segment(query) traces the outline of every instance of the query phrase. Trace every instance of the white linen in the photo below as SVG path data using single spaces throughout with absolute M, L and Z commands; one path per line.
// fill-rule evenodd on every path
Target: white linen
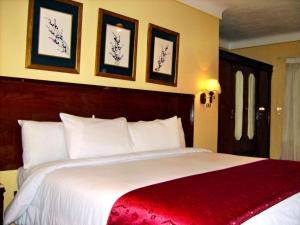
M 17 174 L 17 186 L 19 190 L 20 188 L 26 179 L 29 175 L 30 173 L 30 169 L 24 169 L 24 167 L 20 167 L 19 169 L 18 167 Z
M 49 161 L 62 160 L 68 158 L 67 149 L 64 136 L 64 130 L 63 123 L 59 122 L 44 122 L 24 120 L 18 120 L 19 124 L 21 127 L 22 138 L 23 158 L 23 166 L 26 170 L 32 167 Z
M 31 174 L 24 183 L 12 203 L 5 212 L 4 224 L 7 225 L 11 222 L 17 219 L 17 224 L 28 225 L 44 225 L 48 224 L 57 225 L 65 224 L 80 225 L 95 225 L 93 224 L 105 225 L 111 208 L 115 201 L 121 196 L 131 190 L 152 184 L 187 176 L 226 168 L 260 160 L 259 158 L 244 157 L 231 155 L 211 153 L 205 150 L 189 149 L 180 149 L 176 150 L 145 152 L 107 157 L 96 159 L 74 160 L 58 163 L 51 162 L 42 166 L 38 166 L 32 169 Z M 296 194 L 247 221 L 243 224 L 250 225 L 283 225 L 299 224 L 300 218 L 300 195 Z M 154 171 L 153 168 L 160 168 Z
M 60 116 L 64 124 L 65 130 L 65 134 L 68 148 L 69 156 L 72 159 L 84 158 L 99 157 L 103 156 L 121 154 L 133 152 L 132 145 L 127 125 L 127 121 L 125 117 L 108 120 L 104 119 L 84 118 L 84 119 L 61 113 Z
M 180 144 L 180 148 L 184 148 L 186 147 L 185 136 L 182 124 L 181 118 L 179 118 L 177 119 L 178 125 L 179 138 Z
M 147 121 L 129 122 L 128 125 L 129 132 L 133 143 L 133 147 L 135 152 L 147 151 L 179 148 L 181 143 L 180 142 L 180 137 L 178 125 L 178 121 L 176 116 L 170 118 L 162 120 L 158 119 L 151 121 Z

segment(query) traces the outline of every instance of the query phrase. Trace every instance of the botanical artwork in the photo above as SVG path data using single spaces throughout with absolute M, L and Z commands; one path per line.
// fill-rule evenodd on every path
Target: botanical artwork
M 136 65 L 137 39 L 138 33 L 138 20 L 131 18 L 112 12 L 103 9 L 99 9 L 98 22 L 97 42 L 96 51 L 96 67 L 95 75 L 100 76 L 111 78 L 130 80 L 135 81 Z
M 37 0 L 29 0 L 27 32 L 25 67 L 29 69 L 37 69 L 62 72 L 73 73 L 79 74 L 80 70 L 80 56 L 81 36 L 82 12 L 83 4 L 72 0 L 57 0 L 53 1 Z
M 106 33 L 105 52 L 105 56 L 104 63 L 108 65 L 110 65 L 127 68 L 129 67 L 129 59 L 130 37 L 130 30 L 126 29 L 116 26 L 114 26 L 107 24 L 106 29 Z
M 157 37 L 155 37 L 154 42 L 154 47 L 153 66 L 153 72 L 160 73 L 168 75 L 172 75 L 172 68 L 173 46 L 173 42 L 168 41 Z
M 177 86 L 177 80 L 178 60 L 179 38 L 179 33 L 175 32 L 159 26 L 153 24 L 149 24 L 148 35 L 148 45 L 147 62 L 146 81 L 152 83 L 160 84 L 164 85 Z
M 39 33 L 38 54 L 41 55 L 60 57 L 69 59 L 71 54 L 70 47 L 71 42 L 72 22 L 72 15 L 70 14 L 64 13 L 57 11 L 40 7 L 40 18 Z

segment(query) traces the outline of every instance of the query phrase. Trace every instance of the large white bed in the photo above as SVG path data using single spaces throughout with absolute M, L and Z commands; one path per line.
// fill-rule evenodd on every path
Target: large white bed
M 182 177 L 226 168 L 258 161 L 263 159 L 213 153 L 206 150 L 191 148 L 160 151 L 134 153 L 91 159 L 71 160 L 47 163 L 36 167 L 30 171 L 26 171 L 26 177 L 14 201 L 5 212 L 5 225 L 16 220 L 16 224 L 37 225 L 49 224 L 56 225 L 66 224 L 79 225 L 105 225 L 112 206 L 117 199 L 124 194 L 134 189 L 157 183 Z M 244 224 L 250 225 L 295 225 L 300 224 L 300 194 L 296 194 L 246 221 Z
M 184 148 L 193 146 L 194 108 L 194 95 L 132 90 L 62 83 L 35 81 L 26 79 L 6 78 L 0 77 L 0 120 L 0 146 L 0 166 L 2 170 L 15 169 L 21 166 L 19 177 L 19 188 L 18 193 L 5 211 L 4 224 L 7 225 L 13 222 L 20 225 L 106 225 L 112 206 L 118 198 L 128 192 L 150 185 L 198 174 L 205 176 L 206 172 L 216 171 L 237 166 L 263 162 L 262 159 L 214 153 L 204 149 Z M 244 222 L 249 225 L 300 225 L 300 193 L 294 192 L 294 194 Z M 63 111 L 90 118 L 79 118 L 69 115 L 59 115 Z M 104 120 L 91 118 L 93 114 Z M 17 122 L 20 118 L 21 133 Z M 300 170 L 294 178 L 299 179 Z

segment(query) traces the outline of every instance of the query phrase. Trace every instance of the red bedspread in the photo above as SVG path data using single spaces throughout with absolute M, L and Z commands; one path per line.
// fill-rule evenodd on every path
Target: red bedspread
M 116 201 L 111 211 L 107 225 L 135 225 L 142 224 L 155 225 L 162 224 L 167 225 L 171 224 L 184 225 L 210 225 L 239 224 L 286 198 L 300 191 L 300 163 L 291 161 L 267 160 L 207 173 L 182 178 L 141 188 L 130 192 L 124 195 Z

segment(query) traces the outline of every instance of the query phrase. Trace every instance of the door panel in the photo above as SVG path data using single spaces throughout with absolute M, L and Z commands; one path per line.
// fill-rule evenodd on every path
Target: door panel
M 232 71 L 232 67 L 230 62 L 224 61 L 220 61 L 220 68 L 219 79 L 220 85 L 221 83 L 222 93 L 219 97 L 219 110 L 218 133 L 218 137 L 221 137 L 218 142 L 218 148 L 220 152 L 229 153 L 233 153 L 234 147 L 233 137 L 234 129 L 234 101 L 231 100 L 235 98 L 235 93 L 233 87 L 232 89 L 232 84 L 234 84 L 235 80 L 234 76 L 231 76 Z
M 254 74 L 250 73 L 248 79 L 248 112 L 247 117 L 248 121 L 247 126 L 247 136 L 251 141 L 254 137 L 255 133 L 255 122 L 256 104 L 255 106 L 256 100 L 256 80 Z
M 244 76 L 242 71 L 240 70 L 238 70 L 235 74 L 235 95 L 234 104 L 235 102 L 234 115 L 235 119 L 234 120 L 234 136 L 236 141 L 238 141 L 241 139 L 243 131 L 243 113 L 244 105 L 243 101 L 244 91 Z
M 257 99 L 256 119 L 257 133 L 257 140 L 259 148 L 258 155 L 258 156 L 263 157 L 269 157 L 269 151 L 270 141 L 269 139 L 270 135 L 269 131 L 270 123 L 270 95 L 271 86 L 270 88 L 271 82 L 270 77 L 268 73 L 264 71 L 261 71 L 259 75 L 258 88 L 258 92 L 261 93 Z
M 272 66 L 250 59 L 222 51 L 220 51 L 219 70 L 219 81 L 222 89 L 222 93 L 219 97 L 218 151 L 221 152 L 240 155 L 269 157 L 269 130 L 270 88 Z M 235 124 L 235 81 L 235 75 L 237 71 L 241 71 L 243 75 L 243 90 L 242 131 L 241 139 L 236 140 L 234 136 Z M 254 104 L 254 108 L 251 107 L 252 111 L 251 118 L 255 118 L 253 125 L 254 134 L 249 137 L 248 134 L 248 124 L 254 119 L 248 120 L 248 104 L 249 99 Z M 249 98 L 249 78 L 250 74 L 253 74 L 252 82 L 254 87 L 250 93 L 254 94 L 255 98 Z M 261 69 L 263 68 L 268 68 L 265 70 Z
M 243 77 L 243 109 L 242 130 L 242 135 L 240 139 L 241 140 L 238 140 L 234 139 L 234 154 L 241 155 L 255 156 L 256 151 L 257 147 L 256 139 L 256 135 L 250 140 L 248 137 L 247 133 L 248 123 L 248 89 L 249 75 L 252 74 L 255 76 L 256 71 L 250 67 L 238 65 L 233 67 L 234 68 L 233 72 L 235 75 L 237 71 L 242 71 Z

